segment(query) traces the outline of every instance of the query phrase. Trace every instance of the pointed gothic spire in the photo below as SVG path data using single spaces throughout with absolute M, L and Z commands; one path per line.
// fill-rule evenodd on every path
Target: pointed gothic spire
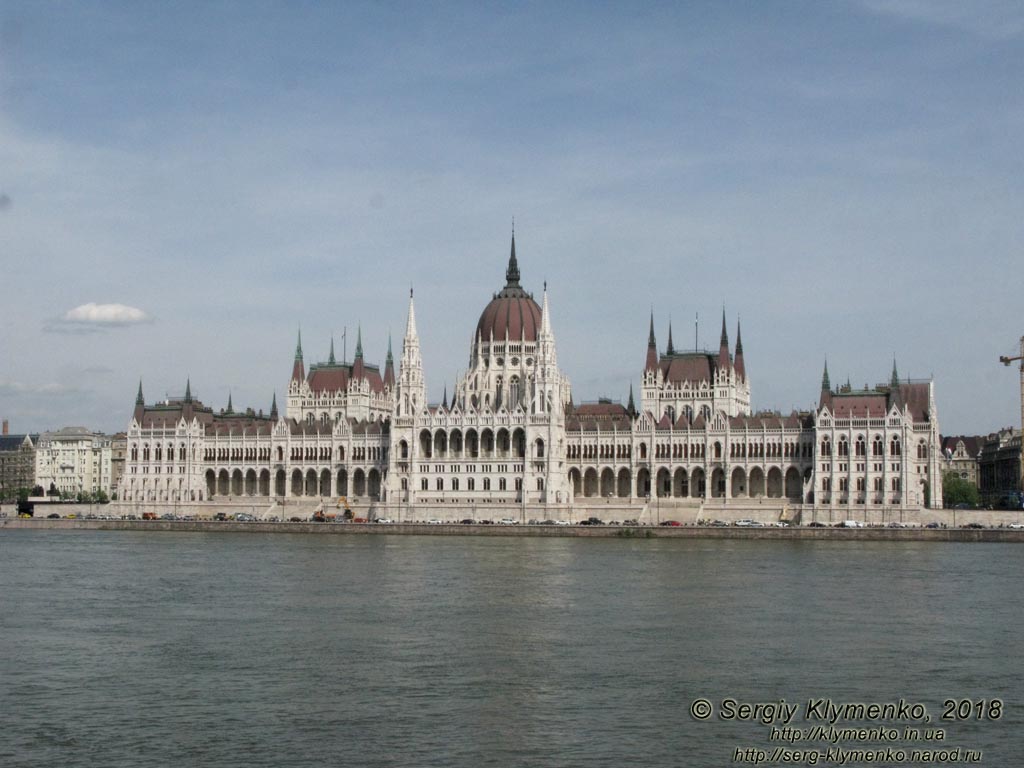
M 745 379 L 745 366 L 744 361 L 740 322 L 738 318 L 737 323 L 737 337 L 734 361 L 734 366 L 738 377 Z
M 192 397 L 190 385 L 190 378 L 188 378 L 187 381 L 185 394 L 184 399 L 184 403 L 192 403 Z
M 506 272 L 506 289 L 511 288 L 520 288 L 520 273 L 516 257 L 514 229 L 514 223 L 513 225 L 509 263 Z
M 386 388 L 394 389 L 395 383 L 394 366 L 392 349 L 391 335 L 389 331 L 388 340 L 388 345 L 383 382 Z
M 723 307 L 722 320 L 722 327 L 720 341 L 720 346 L 718 358 L 718 368 L 723 371 L 728 370 L 730 363 L 728 340 L 725 312 Z
M 899 380 L 896 362 L 895 356 L 894 354 L 893 363 L 893 367 L 892 371 L 890 384 L 891 388 L 896 389 L 899 385 Z
M 302 381 L 305 377 L 303 357 L 301 342 L 301 327 L 298 332 L 298 338 L 293 366 L 292 381 Z
M 144 399 L 142 386 L 142 382 L 141 378 L 140 378 L 137 396 L 136 401 L 136 405 L 140 405 L 140 406 L 145 404 Z
M 654 329 L 653 314 L 652 308 L 650 319 L 648 346 L 645 368 L 645 371 L 655 371 L 658 367 L 658 356 Z
M 550 335 L 551 331 L 549 311 L 549 307 L 546 281 L 545 280 L 542 304 L 542 314 L 541 333 L 545 335 Z
M 410 297 L 406 331 L 405 332 L 405 336 L 406 340 L 413 338 L 418 338 L 415 319 L 413 289 L 410 287 Z
M 329 365 L 336 365 L 333 333 L 331 336 L 329 357 L 328 362 Z
M 827 364 L 827 357 L 825 360 L 821 387 L 822 391 L 831 391 L 830 381 Z
M 448 409 L 447 385 L 445 383 L 442 405 L 443 409 L 446 410 Z
M 363 357 L 363 353 L 361 337 L 361 324 L 357 330 L 357 342 L 355 354 L 355 358 L 361 360 Z
M 670 356 L 675 354 L 675 352 L 672 335 L 672 329 L 671 318 L 669 322 L 668 334 L 668 338 L 666 354 Z
M 225 414 L 230 415 L 234 413 L 233 409 L 232 400 L 232 395 L 229 389 L 229 398 Z
M 631 418 L 636 418 L 637 412 L 635 406 L 633 387 L 631 382 L 630 387 L 628 402 L 627 407 L 627 411 Z
M 276 399 L 276 389 L 273 394 L 272 403 L 270 411 L 270 417 L 276 420 L 278 417 L 278 409 Z

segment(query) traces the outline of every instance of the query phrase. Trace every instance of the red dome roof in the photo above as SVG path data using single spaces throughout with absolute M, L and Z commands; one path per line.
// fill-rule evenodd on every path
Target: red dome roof
M 515 252 L 515 242 L 513 233 L 510 258 L 506 274 L 506 285 L 502 291 L 496 294 L 484 310 L 477 325 L 476 335 L 483 341 L 489 342 L 493 334 L 493 339 L 503 341 L 507 335 L 510 340 L 536 341 L 541 325 L 541 310 L 530 294 L 526 293 L 519 284 L 520 275 Z
M 509 339 L 516 340 L 536 341 L 541 324 L 541 309 L 530 296 L 524 294 L 518 297 L 504 296 L 499 295 L 492 300 L 483 311 L 477 326 L 477 334 L 481 340 L 490 342 L 492 332 L 494 339 L 504 341 L 507 331 Z

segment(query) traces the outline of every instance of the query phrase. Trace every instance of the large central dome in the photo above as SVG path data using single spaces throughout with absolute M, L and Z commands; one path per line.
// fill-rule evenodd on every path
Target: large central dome
M 541 325 L 541 310 L 530 294 L 523 290 L 519 283 L 520 275 L 515 250 L 515 242 L 513 233 L 509 263 L 506 273 L 506 286 L 497 293 L 481 314 L 476 331 L 477 338 L 484 342 L 489 342 L 493 334 L 494 341 L 505 341 L 506 333 L 509 339 L 536 342 Z

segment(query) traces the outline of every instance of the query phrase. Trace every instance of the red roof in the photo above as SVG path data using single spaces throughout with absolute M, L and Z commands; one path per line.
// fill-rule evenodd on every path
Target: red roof
M 337 364 L 333 365 L 313 365 L 307 379 L 312 392 L 326 392 L 347 391 L 350 380 L 355 378 L 354 366 Z M 363 364 L 362 369 L 363 378 L 368 381 L 372 392 L 381 393 L 384 389 L 384 384 L 379 369 L 375 366 Z
M 706 381 L 710 383 L 713 379 L 714 365 L 712 356 L 704 353 L 685 353 L 670 356 L 666 355 L 661 357 L 660 364 L 663 377 L 667 381 L 678 384 L 688 381 L 691 385 Z
M 495 340 L 504 340 L 506 333 L 511 340 L 536 341 L 541 324 L 541 309 L 531 297 L 525 294 L 520 296 L 496 296 L 486 307 L 480 317 L 476 332 L 483 341 L 490 341 L 492 332 Z

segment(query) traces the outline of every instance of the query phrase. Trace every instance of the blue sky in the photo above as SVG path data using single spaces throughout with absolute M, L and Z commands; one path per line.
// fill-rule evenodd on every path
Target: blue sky
M 410 283 L 414 285 L 429 394 L 435 400 L 467 365 L 470 338 L 482 308 L 502 285 L 513 215 L 523 284 L 538 296 L 547 280 L 561 365 L 572 380 L 575 401 L 626 395 L 640 381 L 651 306 L 661 346 L 671 317 L 677 346 L 691 345 L 698 313 L 700 344 L 716 348 L 723 305 L 732 338 L 740 316 L 755 408 L 813 408 L 826 355 L 833 382 L 874 383 L 887 380 L 895 354 L 901 376 L 935 379 L 942 432 L 979 434 L 1019 422 L 1018 373 L 998 364 L 1023 334 L 1024 196 L 1024 8 L 1018 3 L 904 2 L 619 4 L 3 3 L 0 7 L 0 252 L 5 324 L 0 360 L 0 410 L 17 432 L 80 424 L 113 432 L 127 425 L 140 376 L 149 400 L 182 393 L 188 375 L 196 395 L 209 405 L 264 408 L 287 387 L 297 328 L 302 327 L 307 364 L 326 356 L 331 338 L 361 327 L 368 360 L 383 362 L 390 331 L 399 355 Z

